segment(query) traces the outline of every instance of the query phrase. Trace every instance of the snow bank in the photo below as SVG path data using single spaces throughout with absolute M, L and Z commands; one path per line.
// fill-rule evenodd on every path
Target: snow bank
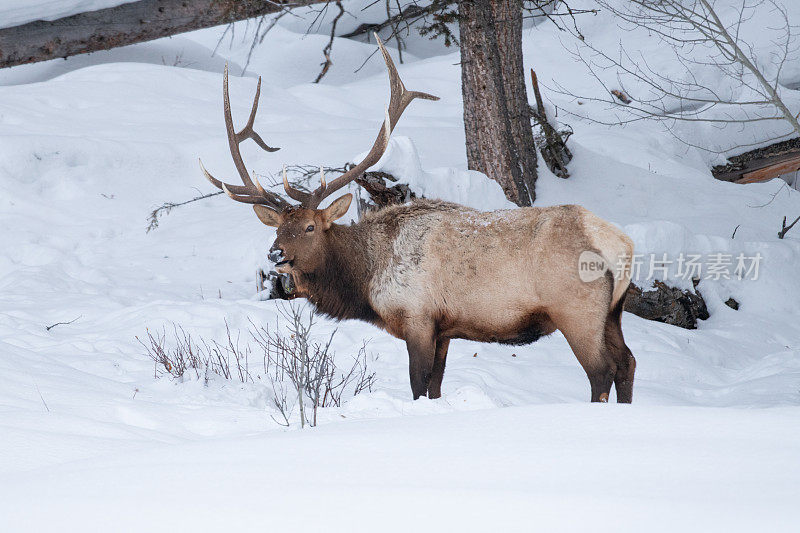
M 474 171 L 457 169 L 450 167 L 426 171 L 422 167 L 416 147 L 411 139 L 407 137 L 392 136 L 384 157 L 368 170 L 386 172 L 398 178 L 398 182 L 408 184 L 412 190 L 427 198 L 449 201 L 484 210 L 504 209 L 516 207 L 513 203 L 507 200 L 499 184 L 486 178 L 484 174 Z M 360 161 L 367 153 L 363 153 L 353 160 Z

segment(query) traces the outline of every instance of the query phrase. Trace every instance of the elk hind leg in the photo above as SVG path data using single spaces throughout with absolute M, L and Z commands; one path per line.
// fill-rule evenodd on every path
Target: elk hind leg
M 591 387 L 591 402 L 607 402 L 616 371 L 616 367 L 604 352 L 604 317 L 600 318 L 589 316 L 584 311 L 556 321 L 557 328 L 562 331 L 573 352 L 586 373 Z
M 609 313 L 606 320 L 604 336 L 607 357 L 612 360 L 616 368 L 614 381 L 618 403 L 631 403 L 636 363 L 631 351 L 625 343 L 621 327 L 621 316 L 624 304 L 624 296 Z

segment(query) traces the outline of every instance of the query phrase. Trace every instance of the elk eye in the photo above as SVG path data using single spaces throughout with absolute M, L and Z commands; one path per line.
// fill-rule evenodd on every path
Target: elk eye
M 313 232 L 314 230 L 314 225 L 308 225 L 305 231 L 308 232 Z

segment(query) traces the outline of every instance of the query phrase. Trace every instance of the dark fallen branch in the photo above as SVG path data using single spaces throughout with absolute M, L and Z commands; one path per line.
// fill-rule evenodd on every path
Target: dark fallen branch
M 351 38 L 363 35 L 369 36 L 373 33 L 377 33 L 386 28 L 390 28 L 392 32 L 386 41 L 396 38 L 398 46 L 398 53 L 402 55 L 403 44 L 399 36 L 401 23 L 407 35 L 412 25 L 418 22 L 425 22 L 416 28 L 420 35 L 427 36 L 431 39 L 443 37 L 445 46 L 458 45 L 458 39 L 448 25 L 457 21 L 456 0 L 433 0 L 428 6 L 420 6 L 415 3 L 411 3 L 404 8 L 397 4 L 398 10 L 396 14 L 389 15 L 389 6 L 387 2 L 387 19 L 378 23 L 361 24 L 353 31 L 340 36 L 346 38 Z
M 546 112 L 540 92 L 536 72 L 531 68 L 531 79 L 537 108 L 530 108 L 533 118 L 540 128 L 542 133 L 538 135 L 541 154 L 550 171 L 557 176 L 565 179 L 570 176 L 566 166 L 572 160 L 572 155 L 566 144 L 566 138 L 549 123 Z
M 660 281 L 656 281 L 653 288 L 644 290 L 632 283 L 627 292 L 624 310 L 646 319 L 678 326 L 687 329 L 696 329 L 698 320 L 704 320 L 710 317 L 703 296 L 697 291 L 682 290 L 678 288 L 671 287 Z
M 397 178 L 385 172 L 375 171 L 377 172 L 367 172 L 355 180 L 368 193 L 373 204 L 379 208 L 394 204 L 401 204 L 417 197 L 407 184 L 402 184 L 390 185 L 386 182 L 397 182 Z
M 800 221 L 800 215 L 788 226 L 786 226 L 786 221 L 787 219 L 784 215 L 782 223 L 782 229 L 778 233 L 778 238 L 783 239 L 788 231 L 792 229 L 797 222 Z
M 399 22 L 408 21 L 410 24 L 434 11 L 435 9 L 439 9 L 442 2 L 435 2 L 428 6 L 422 7 L 412 4 L 386 20 L 379 23 L 365 23 L 360 25 L 354 30 L 346 34 L 341 35 L 340 37 L 349 38 L 365 35 L 369 36 L 387 27 L 395 27 Z
M 55 327 L 61 325 L 68 325 L 73 323 L 82 318 L 82 315 L 81 315 L 70 321 L 64 322 L 58 322 L 46 327 L 46 330 L 49 331 Z
M 336 5 L 339 9 L 339 13 L 335 17 L 332 22 L 332 24 L 329 41 L 323 50 L 323 53 L 325 60 L 322 64 L 322 69 L 313 83 L 319 83 L 320 81 L 327 73 L 332 64 L 331 56 L 331 52 L 334 41 L 337 24 L 340 18 L 344 15 L 345 11 L 340 1 L 336 0 Z

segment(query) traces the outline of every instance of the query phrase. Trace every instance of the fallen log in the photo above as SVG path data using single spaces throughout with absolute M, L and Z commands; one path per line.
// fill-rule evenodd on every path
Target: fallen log
M 761 148 L 730 157 L 728 164 L 712 167 L 712 175 L 719 180 L 743 184 L 761 182 L 786 174 L 800 170 L 800 138 L 786 140 Z
M 289 8 L 325 2 L 327 0 L 191 0 L 140 0 L 115 7 L 82 13 L 52 21 L 37 21 L 18 26 L 0 29 L 0 68 L 9 67 L 103 50 L 156 39 L 194 30 L 233 22 L 262 15 L 278 12 Z
M 768 163 L 764 167 L 744 173 L 741 178 L 737 179 L 735 183 L 743 184 L 760 182 L 769 180 L 779 176 L 800 170 L 800 154 L 788 154 L 780 158 L 781 160 Z
M 632 283 L 627 292 L 624 310 L 643 318 L 673 325 L 688 329 L 697 329 L 697 320 L 704 320 L 709 318 L 708 309 L 700 293 L 671 287 L 660 281 L 655 281 L 653 288 L 644 290 Z

